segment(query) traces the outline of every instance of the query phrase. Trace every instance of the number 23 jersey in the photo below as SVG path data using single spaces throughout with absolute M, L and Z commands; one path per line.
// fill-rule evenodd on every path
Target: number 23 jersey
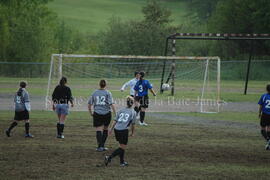
M 114 104 L 111 92 L 107 91 L 109 90 L 104 90 L 100 89 L 94 92 L 89 99 L 88 104 L 90 104 L 94 106 L 94 112 L 98 113 L 96 114 L 104 115 L 110 112 L 111 110 L 111 105 Z
M 124 108 L 117 112 L 117 113 L 115 121 L 116 121 L 115 129 L 118 130 L 122 130 L 129 129 L 127 128 L 131 125 L 129 124 L 135 124 L 136 120 L 136 113 L 133 108 Z
M 258 103 L 260 105 L 262 105 L 262 112 L 266 114 L 269 114 L 270 116 L 270 94 L 266 93 L 267 94 L 263 94 L 260 99 Z

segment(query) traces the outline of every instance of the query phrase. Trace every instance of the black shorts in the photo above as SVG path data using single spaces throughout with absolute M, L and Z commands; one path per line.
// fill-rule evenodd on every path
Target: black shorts
M 122 130 L 118 130 L 114 129 L 115 136 L 116 140 L 120 143 L 118 144 L 122 144 L 127 145 L 128 141 L 129 132 L 128 129 Z
M 25 111 L 17 112 L 15 111 L 14 121 L 15 120 L 19 121 L 24 120 L 29 120 L 29 112 L 27 110 L 23 110 Z
M 99 114 L 95 112 L 94 111 L 93 120 L 93 126 L 95 127 L 104 126 L 102 125 L 106 126 L 110 126 L 109 125 L 111 121 L 111 112 L 108 113 L 104 115 Z
M 270 115 L 268 114 L 262 113 L 260 124 L 262 128 L 263 127 L 270 126 Z
M 148 108 L 149 103 L 149 99 L 147 94 L 146 96 L 137 96 L 136 95 L 135 100 L 140 103 L 140 106 L 144 108 Z

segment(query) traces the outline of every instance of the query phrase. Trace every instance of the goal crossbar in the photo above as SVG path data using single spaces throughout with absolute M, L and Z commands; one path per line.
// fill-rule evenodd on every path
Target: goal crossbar
M 207 60 L 205 59 L 213 60 L 217 60 L 220 58 L 216 56 L 206 57 L 188 56 L 142 56 L 124 55 L 85 55 L 67 54 L 54 54 L 51 56 L 55 57 L 59 57 L 61 56 L 63 58 L 67 57 L 74 58 L 78 57 L 79 58 L 102 58 L 119 59 L 137 59 L 162 60 Z

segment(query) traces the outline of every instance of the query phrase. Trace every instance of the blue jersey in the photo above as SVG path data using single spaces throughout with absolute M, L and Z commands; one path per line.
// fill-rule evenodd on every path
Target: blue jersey
M 270 116 L 270 94 L 266 93 L 268 94 L 263 94 L 260 99 L 258 103 L 258 104 L 262 106 L 262 112 L 266 114 L 269 114 Z
M 134 88 L 134 90 L 138 92 L 137 96 L 141 96 L 140 97 L 148 95 L 148 89 L 152 89 L 152 85 L 150 84 L 148 80 L 139 80 L 136 84 Z

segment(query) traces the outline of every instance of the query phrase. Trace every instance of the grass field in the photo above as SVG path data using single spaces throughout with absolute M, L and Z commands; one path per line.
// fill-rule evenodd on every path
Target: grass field
M 58 14 L 61 19 L 65 21 L 69 25 L 74 27 L 78 27 L 77 29 L 82 32 L 96 33 L 98 31 L 106 29 L 109 18 L 113 17 L 113 16 L 122 18 L 123 20 L 127 20 L 134 19 L 132 20 L 142 19 L 143 16 L 141 12 L 142 7 L 148 2 L 145 0 L 55 0 L 49 3 L 49 8 Z M 165 7 L 169 8 L 172 12 L 173 24 L 183 24 L 184 17 L 186 14 L 186 3 L 180 1 L 174 0 L 160 0 L 161 4 Z
M 248 95 L 243 95 L 244 81 L 221 81 L 221 100 L 228 102 L 257 102 L 261 95 L 265 90 L 266 81 L 250 81 L 249 84 Z M 69 79 L 69 84 L 73 91 L 73 95 L 76 97 L 81 96 L 87 98 L 98 87 L 98 83 L 99 79 L 94 79 L 83 78 L 79 79 Z M 188 81 L 176 81 L 176 89 L 175 98 L 195 98 L 200 95 L 200 91 L 197 89 L 201 88 L 201 82 L 196 82 Z M 28 90 L 31 95 L 44 96 L 46 95 L 47 85 L 47 78 L 23 78 L 29 82 Z M 18 87 L 18 84 L 21 79 L 17 78 L 8 78 L 0 77 L 0 93 L 7 95 L 13 95 L 16 91 Z M 130 79 L 108 79 L 108 89 L 112 91 L 113 96 L 116 98 L 124 98 L 126 95 L 126 93 L 121 93 L 119 90 L 124 83 Z M 160 80 L 151 80 L 151 82 L 158 93 L 159 90 Z M 165 99 L 171 96 L 169 92 L 165 92 L 163 95 L 158 94 L 157 99 Z M 183 87 L 195 87 L 190 89 L 186 89 Z M 126 90 L 127 93 L 130 90 Z
M 176 121 L 155 117 L 147 116 L 147 122 L 151 125 L 148 127 L 137 127 L 135 137 L 130 138 L 129 145 L 126 154 L 126 160 L 130 163 L 130 167 L 120 168 L 117 157 L 109 167 L 96 167 L 97 164 L 102 164 L 105 153 L 99 153 L 95 152 L 96 143 L 95 140 L 95 133 L 92 127 L 92 121 L 87 112 L 72 112 L 69 117 L 66 123 L 65 134 L 66 139 L 60 140 L 55 138 L 55 127 L 56 117 L 53 112 L 35 111 L 31 113 L 32 126 L 31 131 L 36 137 L 33 139 L 25 139 L 23 136 L 24 129 L 22 123 L 13 132 L 13 136 L 10 138 L 5 137 L 3 133 L 0 137 L 0 165 L 1 169 L 0 173 L 1 179 L 88 179 L 99 180 L 108 179 L 112 180 L 116 179 L 137 180 L 170 179 L 172 180 L 179 179 L 266 179 L 270 176 L 269 167 L 270 158 L 267 151 L 264 150 L 264 142 L 260 136 L 257 128 L 229 127 L 222 123 L 217 127 L 210 124 L 201 125 L 196 123 L 190 123 L 186 121 Z M 242 122 L 243 125 L 248 124 L 256 125 L 257 121 L 243 113 L 238 115 L 227 113 L 226 120 L 214 115 L 213 119 L 229 122 L 234 118 L 243 116 L 248 118 L 248 122 Z M 7 127 L 13 114 L 9 111 L 1 111 L 0 116 L 0 126 L 1 131 Z M 110 148 L 109 153 L 118 146 L 113 136 L 108 139 L 107 146 Z M 193 114 L 189 114 L 188 117 L 201 121 L 207 122 L 207 117 L 201 118 Z M 187 117 L 186 114 L 177 114 L 183 118 Z

